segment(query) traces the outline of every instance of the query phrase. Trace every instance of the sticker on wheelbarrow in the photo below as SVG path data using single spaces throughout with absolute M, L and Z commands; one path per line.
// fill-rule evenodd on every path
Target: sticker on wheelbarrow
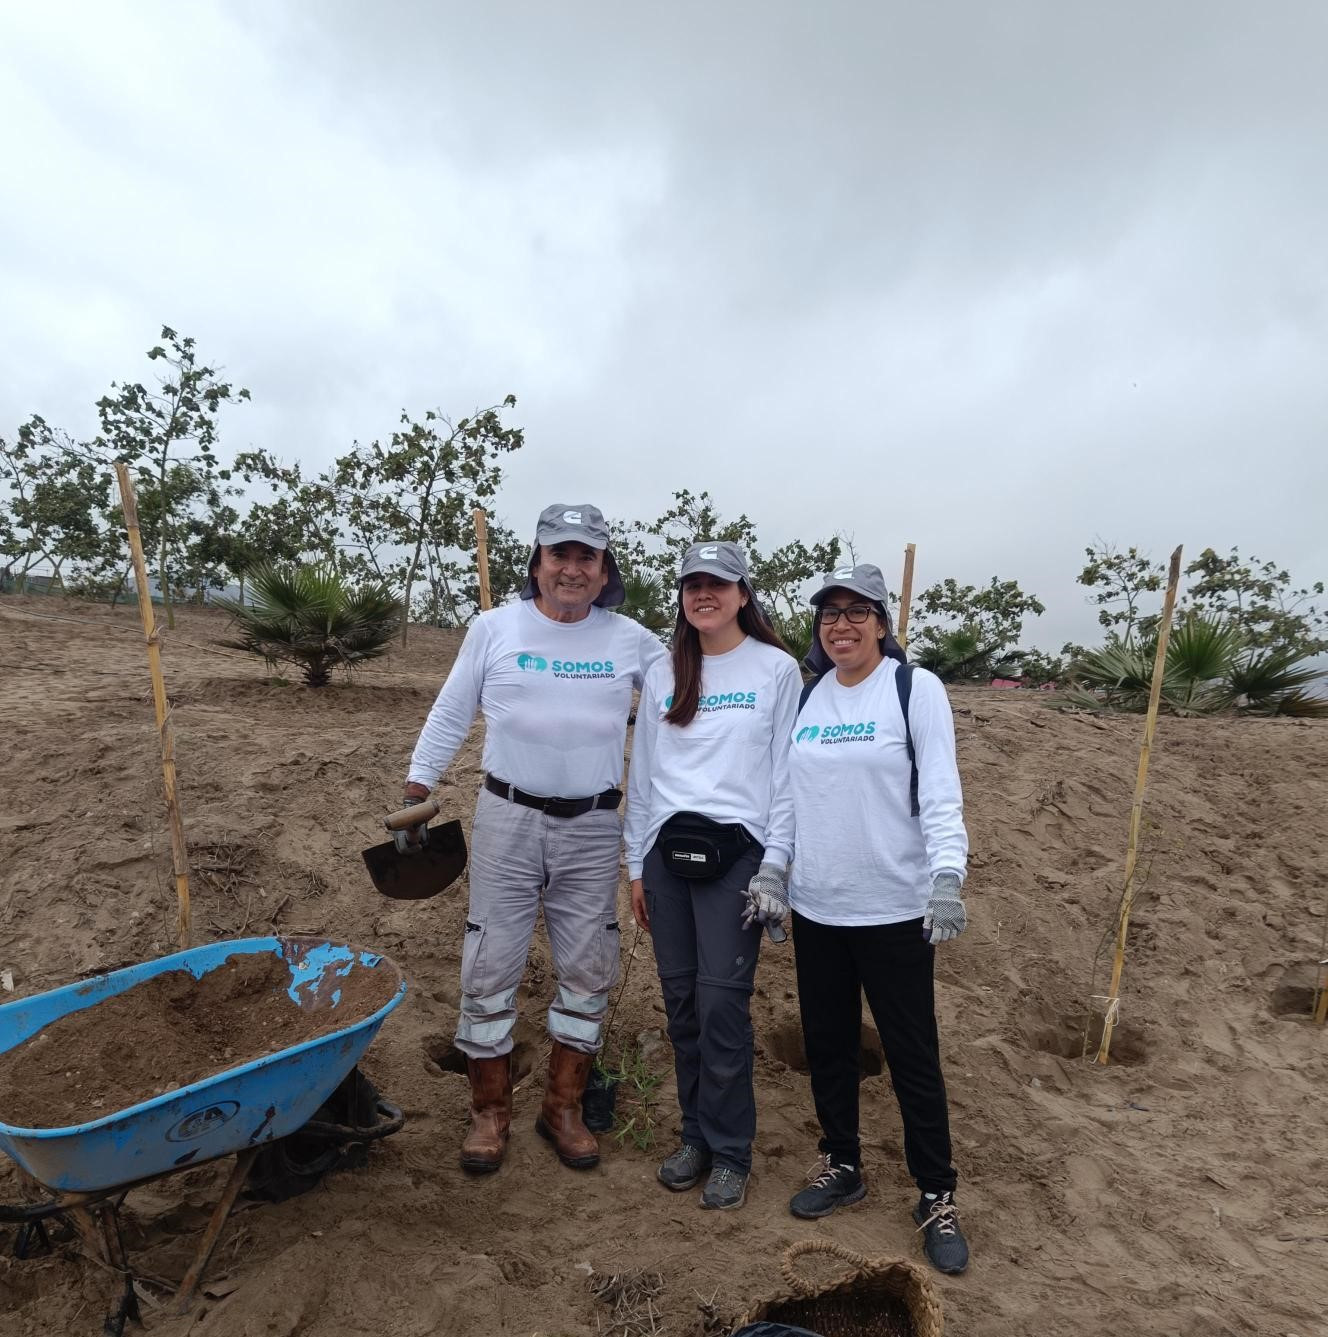
M 192 1112 L 179 1121 L 166 1135 L 168 1140 L 179 1142 L 192 1140 L 210 1133 L 226 1124 L 236 1115 L 240 1107 L 238 1102 L 224 1101 Z

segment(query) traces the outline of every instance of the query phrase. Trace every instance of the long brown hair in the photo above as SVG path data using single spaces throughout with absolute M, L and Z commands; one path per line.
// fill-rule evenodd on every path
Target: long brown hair
M 683 611 L 680 588 L 678 609 L 672 643 L 672 661 L 674 684 L 672 705 L 663 717 L 666 722 L 681 727 L 689 725 L 697 714 L 700 702 L 703 656 L 698 632 L 687 620 Z M 758 603 L 748 583 L 740 579 L 738 589 L 747 596 L 747 601 L 739 610 L 737 619 L 739 627 L 746 635 L 787 652 L 787 648 L 764 610 Z

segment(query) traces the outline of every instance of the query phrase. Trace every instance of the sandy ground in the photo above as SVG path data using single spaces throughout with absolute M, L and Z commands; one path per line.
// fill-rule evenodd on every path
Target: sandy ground
M 1307 1016 L 1325 929 L 1328 727 L 1298 722 L 1162 721 L 1150 773 L 1144 882 L 1133 923 L 1113 1062 L 1104 1069 L 1081 1059 L 1087 1001 L 1108 985 L 1102 939 L 1114 921 L 1142 721 L 1056 713 L 1041 695 L 970 690 L 953 694 L 972 845 L 969 933 L 939 953 L 939 1008 L 972 1269 L 961 1279 L 939 1278 L 949 1332 L 967 1336 L 1328 1334 L 1328 1037 Z M 863 1205 L 809 1226 L 785 1211 L 815 1153 L 816 1126 L 799 1050 L 791 951 L 765 948 L 754 999 L 759 1119 L 754 1186 L 745 1211 L 713 1215 L 654 1183 L 655 1156 L 604 1137 L 602 1166 L 585 1174 L 562 1169 L 533 1129 L 538 1079 L 519 1085 L 511 1155 L 497 1176 L 470 1180 L 455 1164 L 467 1103 L 465 1079 L 446 1067 L 456 1012 L 465 884 L 432 902 L 390 903 L 373 892 L 358 855 L 396 795 L 413 740 L 459 641 L 455 634 L 415 630 L 409 650 L 322 693 L 268 682 L 262 664 L 217 646 L 225 622 L 209 611 L 185 610 L 164 648 L 192 864 L 195 940 L 274 931 L 322 933 L 384 950 L 405 969 L 413 987 L 369 1053 L 364 1068 L 410 1119 L 360 1170 L 338 1172 L 302 1198 L 233 1215 L 211 1272 L 215 1295 L 186 1320 L 149 1310 L 148 1329 L 175 1337 L 348 1337 L 355 1334 L 590 1334 L 606 1329 L 608 1314 L 590 1297 L 587 1273 L 651 1267 L 663 1273 L 662 1330 L 673 1337 L 704 1333 L 703 1298 L 728 1320 L 779 1288 L 778 1257 L 791 1241 L 821 1236 L 874 1255 L 920 1259 L 889 1078 L 868 1076 L 862 1090 L 870 1193 Z M 9 598 L 0 600 L 0 962 L 19 996 L 171 950 L 175 908 L 144 647 L 135 611 Z M 37 1261 L 11 1259 L 12 1231 L 0 1227 L 0 1334 L 97 1333 L 115 1280 L 69 1247 Z M 188 1171 L 129 1196 L 127 1242 L 143 1273 L 180 1275 L 224 1169 Z M 656 1031 L 663 1021 L 648 938 L 636 942 L 614 1038 Z M 553 982 L 541 933 L 523 991 L 519 1069 L 543 1065 L 542 1016 Z M 443 794 L 452 814 L 469 820 L 479 776 L 478 731 L 450 772 Z M 671 1078 L 661 1090 L 658 1137 L 667 1145 L 676 1131 Z M 6 1160 L 0 1168 L 0 1202 L 23 1193 Z

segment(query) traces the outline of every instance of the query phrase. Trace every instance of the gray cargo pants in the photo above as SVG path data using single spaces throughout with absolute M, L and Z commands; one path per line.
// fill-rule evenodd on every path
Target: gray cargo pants
M 608 994 L 619 977 L 620 939 L 617 911 L 622 819 L 616 810 L 596 809 L 573 818 L 558 818 L 480 790 L 471 839 L 469 879 L 470 895 L 463 948 L 460 1013 L 456 1037 L 457 1048 L 473 1058 L 497 1057 L 512 1051 L 517 991 L 523 975 L 541 901 L 558 983 L 547 1019 L 549 1034 L 570 1048 L 587 1053 L 598 1053 Z
M 644 858 L 643 886 L 674 1056 L 684 1143 L 708 1148 L 716 1164 L 749 1174 L 756 1118 L 753 1084 L 753 1035 L 749 1007 L 761 940 L 760 926 L 742 927 L 745 888 L 759 867 L 762 850 L 759 844 L 742 853 L 725 875 L 711 880 L 682 880 L 668 871 L 656 847 Z

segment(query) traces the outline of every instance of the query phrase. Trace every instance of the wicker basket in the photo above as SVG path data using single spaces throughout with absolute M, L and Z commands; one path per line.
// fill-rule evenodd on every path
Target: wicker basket
M 808 1328 L 822 1337 L 942 1337 L 943 1319 L 940 1300 L 929 1276 L 922 1269 L 907 1261 L 868 1258 L 829 1240 L 809 1240 L 792 1244 L 786 1251 L 780 1267 L 789 1292 L 758 1303 L 740 1321 L 737 1327 L 764 1320 Z M 801 1275 L 795 1264 L 800 1256 L 823 1252 L 850 1264 L 852 1271 L 826 1282 L 814 1282 Z

